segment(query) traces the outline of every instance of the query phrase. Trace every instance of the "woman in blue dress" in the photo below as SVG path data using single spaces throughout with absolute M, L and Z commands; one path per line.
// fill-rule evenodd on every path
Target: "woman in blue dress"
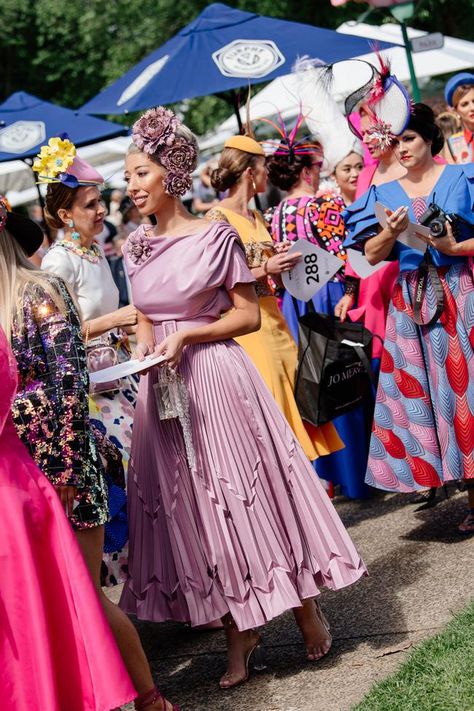
M 380 186 L 374 186 L 346 210 L 345 219 L 349 234 L 344 246 L 360 245 L 370 263 L 375 264 L 387 259 L 399 259 L 400 273 L 389 306 L 366 480 L 370 485 L 389 491 L 411 492 L 433 489 L 451 480 L 465 480 L 469 498 L 469 512 L 459 529 L 466 534 L 474 530 L 474 286 L 473 274 L 474 240 L 474 165 L 440 165 L 432 159 L 442 147 L 443 140 L 430 107 L 417 103 L 413 108 L 407 128 L 397 139 L 395 149 L 398 159 L 408 172 L 403 178 Z M 441 236 L 435 236 L 436 228 L 431 219 L 431 234 L 421 238 L 427 245 L 426 254 L 400 241 L 410 222 L 427 222 L 427 209 L 433 204 L 453 217 L 451 223 L 441 216 Z M 385 207 L 386 226 L 381 227 L 374 212 L 377 201 Z

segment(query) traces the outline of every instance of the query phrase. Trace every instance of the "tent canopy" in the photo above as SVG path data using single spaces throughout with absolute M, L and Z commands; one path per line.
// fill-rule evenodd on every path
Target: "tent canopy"
M 34 157 L 39 151 L 41 146 L 52 137 L 66 131 L 76 146 L 86 145 L 106 138 L 125 134 L 129 130 L 124 126 L 83 114 L 48 102 L 25 92 L 15 92 L 0 105 L 0 162 Z
M 325 64 L 366 53 L 369 45 L 366 40 L 356 36 L 342 36 L 331 30 L 264 16 L 231 8 L 221 3 L 212 3 L 199 16 L 176 35 L 132 68 L 123 76 L 84 105 L 80 111 L 96 114 L 110 114 L 140 110 L 159 104 L 167 104 L 199 96 L 223 92 L 240 87 L 249 81 L 253 84 L 271 80 L 282 74 L 287 74 L 299 56 L 316 54 Z M 381 41 L 381 48 L 390 46 Z
M 474 43 L 446 36 L 443 49 L 422 52 L 413 54 L 416 75 L 420 80 L 427 79 L 437 75 L 457 72 L 474 66 Z M 285 118 L 291 118 L 297 115 L 299 108 L 297 77 L 292 73 L 275 79 L 252 99 L 250 105 L 250 112 L 253 119 L 275 115 L 277 107 Z M 349 22 L 340 26 L 337 31 L 342 34 L 350 33 L 396 43 L 402 43 L 400 24 L 390 23 L 378 27 L 361 23 Z M 219 149 L 227 137 L 237 132 L 237 122 L 235 116 L 230 116 L 212 132 L 200 140 L 200 150 Z M 392 72 L 402 81 L 410 81 L 410 75 L 404 47 L 393 47 L 382 54 L 390 59 Z M 341 100 L 353 86 L 353 78 L 341 72 L 336 74 L 333 89 L 334 99 Z M 422 36 L 427 33 L 408 27 L 409 38 Z M 378 66 L 375 54 L 367 54 L 357 58 L 366 60 Z M 240 113 L 244 119 L 244 110 Z

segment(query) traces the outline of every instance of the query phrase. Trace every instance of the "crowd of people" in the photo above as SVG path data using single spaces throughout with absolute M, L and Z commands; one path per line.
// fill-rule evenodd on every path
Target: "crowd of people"
M 468 513 L 456 526 L 463 535 L 474 533 L 474 153 L 474 74 L 459 73 L 446 84 L 446 114 L 436 117 L 429 105 L 411 103 L 400 87 L 399 101 L 383 96 L 400 85 L 383 69 L 373 68 L 373 84 L 358 90 L 352 114 L 329 131 L 319 102 L 289 126 L 276 121 L 272 138 L 257 141 L 249 124 L 245 135 L 229 137 L 219 158 L 205 165 L 189 211 L 183 202 L 198 166 L 197 139 L 173 112 L 160 106 L 146 111 L 134 125 L 124 167 L 127 194 L 111 191 L 108 214 L 102 195 L 104 180 L 65 136 L 50 138 L 33 165 L 39 182 L 47 184 L 44 213 L 33 208 L 29 219 L 11 210 L 6 199 L 0 199 L 0 480 L 3 490 L 4 573 L 0 599 L 6 634 L 0 685 L 12 708 L 22 711 L 39 703 L 52 711 L 108 711 L 134 699 L 136 710 L 161 711 L 176 709 L 158 690 L 130 614 L 156 623 L 168 620 L 223 630 L 227 643 L 227 668 L 219 683 L 224 691 L 248 680 L 251 665 L 263 665 L 261 627 L 291 609 L 310 663 L 328 654 L 333 638 L 318 599 L 323 588 L 337 590 L 357 582 L 367 571 L 327 492 L 365 499 L 375 489 L 410 494 L 421 509 L 433 507 L 452 481 L 467 493 Z M 323 314 L 332 322 L 360 321 L 373 336 L 371 371 L 378 384 L 372 399 L 327 422 L 314 423 L 302 416 L 295 393 L 301 320 L 310 313 Z M 342 260 L 336 275 L 307 301 L 296 300 L 284 287 L 284 277 L 298 266 L 303 254 L 291 247 L 303 239 Z M 91 383 L 90 374 L 132 359 L 143 361 L 141 372 L 104 383 Z M 281 197 L 262 214 L 254 202 L 271 184 Z M 125 582 L 119 606 L 107 599 L 102 586 Z M 348 259 L 348 249 L 365 256 L 368 272 L 363 278 Z M 12 620 L 33 619 L 33 625 L 15 626 Z M 306 81 L 318 83 L 317 72 L 309 69 Z

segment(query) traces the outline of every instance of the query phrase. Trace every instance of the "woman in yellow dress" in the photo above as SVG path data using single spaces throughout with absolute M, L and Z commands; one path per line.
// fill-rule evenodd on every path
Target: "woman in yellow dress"
M 236 229 L 245 247 L 248 265 L 255 277 L 261 312 L 261 327 L 259 331 L 236 338 L 255 364 L 310 460 L 340 449 L 344 446 L 331 422 L 317 428 L 302 422 L 294 397 L 294 388 L 297 360 L 297 348 L 279 308 L 269 277 L 278 283 L 282 272 L 291 270 L 301 255 L 287 255 L 290 243 L 276 244 L 272 242 L 263 217 L 258 211 L 249 209 L 248 203 L 257 193 L 266 191 L 267 174 L 264 150 L 259 143 L 249 136 L 233 136 L 226 141 L 217 169 L 213 171 L 211 178 L 212 186 L 219 191 L 229 191 L 227 197 L 207 213 L 207 219 L 228 222 Z

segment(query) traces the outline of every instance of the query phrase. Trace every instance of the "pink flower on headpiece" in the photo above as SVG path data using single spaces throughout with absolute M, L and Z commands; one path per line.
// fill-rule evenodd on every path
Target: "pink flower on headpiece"
M 171 111 L 161 106 L 147 110 L 141 118 L 136 121 L 132 129 L 132 142 L 142 151 L 149 154 L 155 154 L 161 146 L 171 146 L 175 138 L 175 133 L 179 123 L 178 117 Z
M 150 241 L 141 234 L 129 237 L 126 249 L 131 260 L 134 264 L 139 265 L 145 262 L 151 255 L 151 251 Z
M 180 173 L 174 173 L 169 170 L 163 181 L 165 192 L 174 197 L 178 197 L 183 196 L 186 192 L 192 188 L 192 181 L 191 176 L 187 173 L 182 172 Z
M 172 172 L 179 173 L 190 173 L 194 169 L 197 158 L 197 152 L 195 146 L 181 137 L 177 137 L 172 146 L 163 149 L 160 153 L 159 159 L 164 168 Z

